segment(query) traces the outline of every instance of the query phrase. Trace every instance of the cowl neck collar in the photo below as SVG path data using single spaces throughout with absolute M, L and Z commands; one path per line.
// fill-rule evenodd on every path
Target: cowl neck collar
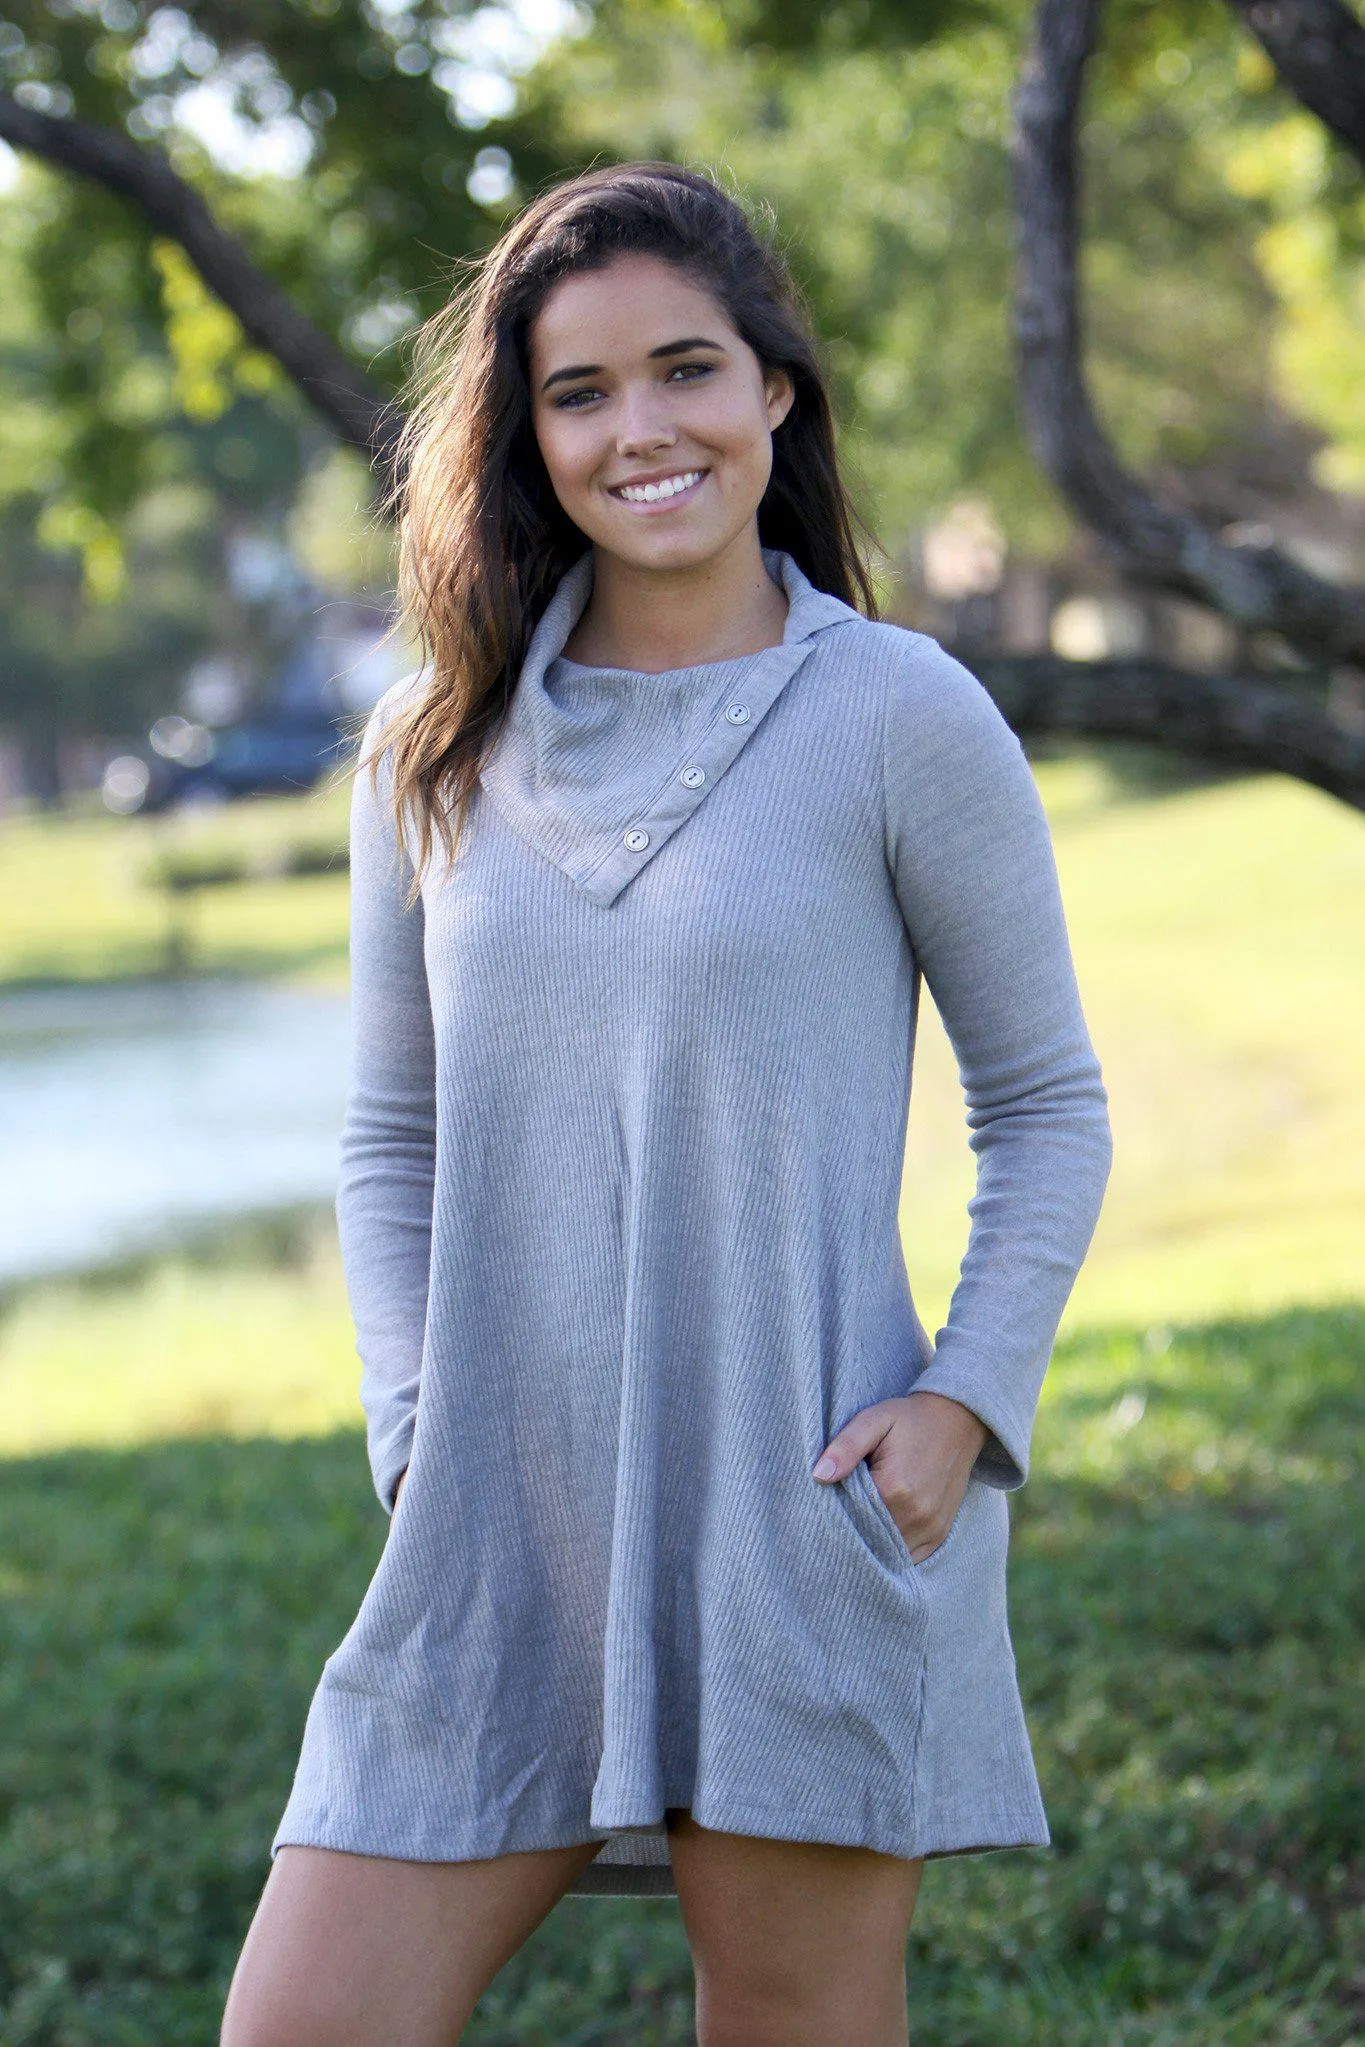
M 754 735 L 767 712 L 813 650 L 821 633 L 861 617 L 852 607 L 813 586 L 789 553 L 764 548 L 764 567 L 789 600 L 782 642 L 753 655 L 658 673 L 582 666 L 559 658 L 592 593 L 593 557 L 590 549 L 565 573 L 535 629 L 502 727 L 479 775 L 484 791 L 515 832 L 602 907 L 608 907 L 693 813 Z

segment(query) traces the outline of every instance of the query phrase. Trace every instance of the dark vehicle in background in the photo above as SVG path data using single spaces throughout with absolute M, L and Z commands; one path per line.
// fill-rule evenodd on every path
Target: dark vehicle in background
M 345 760 L 354 742 L 335 720 L 299 723 L 264 718 L 216 730 L 172 714 L 155 722 L 146 754 L 121 755 L 106 768 L 103 786 L 106 806 L 125 812 L 153 813 L 176 804 L 225 802 L 244 795 L 262 793 L 298 793 L 313 787 L 329 769 Z
M 263 702 L 251 712 L 229 723 L 213 724 L 172 712 L 153 723 L 145 746 L 110 760 L 103 775 L 102 794 L 106 808 L 125 814 L 158 812 L 177 805 L 222 803 L 245 795 L 303 793 L 352 755 L 364 723 L 364 705 L 339 690 L 334 650 L 318 638 L 303 639 L 271 678 Z

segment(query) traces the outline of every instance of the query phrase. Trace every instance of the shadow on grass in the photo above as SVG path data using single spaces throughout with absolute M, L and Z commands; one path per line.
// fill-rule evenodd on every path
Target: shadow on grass
M 1127 2047 L 1340 2047 L 1360 2035 L 1362 1986 L 1347 1965 L 1365 1927 L 1359 1752 L 1362 1518 L 1352 1459 L 1365 1397 L 1365 1308 L 1346 1306 L 1155 1332 L 1095 1330 L 1058 1347 L 1030 1485 L 1013 1499 L 1012 1626 L 1055 1846 L 931 1863 L 908 1953 L 914 2041 L 948 2047 Z M 386 1532 L 356 1432 L 308 1441 L 205 1441 L 10 1462 L 0 1492 L 0 2042 L 5 2047 L 211 2046 L 233 1964 L 262 1883 L 314 1683 L 358 1606 Z M 691 1974 L 676 1901 L 566 1900 L 503 1972 L 467 2036 L 481 2044 L 680 2043 L 691 2039 Z
M 298 1272 L 306 1269 L 315 1255 L 319 1238 L 336 1243 L 335 1209 L 333 1201 L 307 1200 L 248 1212 L 239 1216 L 193 1218 L 159 1232 L 154 1243 L 135 1249 L 125 1249 L 75 1270 L 0 1280 L 0 1326 L 32 1296 L 40 1296 L 58 1284 L 65 1292 L 102 1297 L 121 1289 L 133 1292 L 145 1286 L 172 1258 L 199 1273 L 234 1271 Z
M 1110 802 L 1144 802 L 1256 778 L 1267 770 L 1233 764 L 1145 741 L 1128 739 L 1081 739 L 1066 735 L 1030 735 L 1025 746 L 1029 759 L 1039 761 L 1080 757 L 1097 760 L 1105 769 L 1110 785 Z
M 0 980 L 0 993 L 37 992 L 142 983 L 159 986 L 172 982 L 227 979 L 260 982 L 310 973 L 322 967 L 335 968 L 338 987 L 346 986 L 348 947 L 344 939 L 299 943 L 289 947 L 232 943 L 192 944 L 187 956 L 169 958 L 164 942 L 153 937 L 110 944 L 102 956 L 89 959 L 88 971 L 54 972 L 45 967 L 26 968 L 21 961 Z

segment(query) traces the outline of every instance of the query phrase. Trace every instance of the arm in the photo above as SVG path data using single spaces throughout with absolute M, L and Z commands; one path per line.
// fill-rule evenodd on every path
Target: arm
M 368 767 L 359 767 L 353 783 L 350 834 L 351 1049 L 336 1209 L 345 1276 L 361 1362 L 360 1397 L 366 1416 L 368 1453 L 377 1494 L 389 1514 L 410 1453 L 423 1354 L 430 1256 L 436 1134 L 434 1041 L 424 954 L 424 911 L 420 899 L 410 912 L 402 908 L 412 871 L 408 848 L 400 842 L 389 804 L 390 777 L 387 756 L 380 768 L 376 795 Z M 392 691 L 377 704 L 364 733 L 360 758 L 366 759 L 379 726 L 393 710 Z
M 988 1430 L 974 1465 L 978 1476 L 1007 1490 L 1025 1482 L 1034 1414 L 1056 1331 L 1097 1222 L 1112 1160 L 1108 1100 L 1081 1008 L 1046 815 L 1022 747 L 980 681 L 933 642 L 917 635 L 890 681 L 883 729 L 887 859 L 912 946 L 956 1054 L 977 1170 L 968 1243 L 945 1325 L 913 1392 L 944 1395 L 970 1410 Z

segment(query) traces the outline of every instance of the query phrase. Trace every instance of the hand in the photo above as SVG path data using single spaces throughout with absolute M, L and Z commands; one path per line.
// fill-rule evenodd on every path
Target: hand
M 858 1412 L 834 1435 L 813 1471 L 820 1482 L 839 1482 L 866 1456 L 871 1476 L 917 1563 L 925 1562 L 944 1540 L 965 1495 L 973 1464 L 988 1434 L 985 1424 L 970 1410 L 954 1399 L 925 1390 L 879 1402 Z

